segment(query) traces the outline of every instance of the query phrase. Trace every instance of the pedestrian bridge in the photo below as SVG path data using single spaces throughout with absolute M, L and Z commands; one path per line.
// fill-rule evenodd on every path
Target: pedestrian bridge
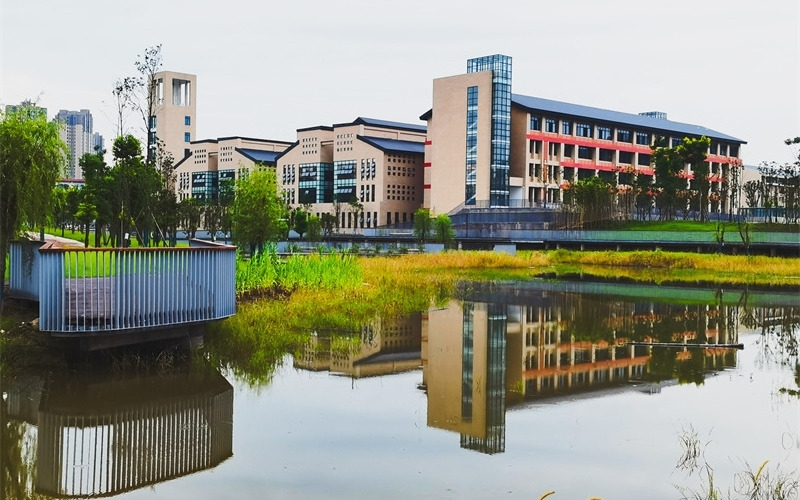
M 54 336 L 79 338 L 128 335 L 130 339 L 142 338 L 129 343 L 147 340 L 148 336 L 129 336 L 136 333 L 183 329 L 231 316 L 235 313 L 235 273 L 236 247 L 193 239 L 188 247 L 166 248 L 84 248 L 56 242 L 28 241 L 13 242 L 10 249 L 9 296 L 39 302 L 39 329 Z

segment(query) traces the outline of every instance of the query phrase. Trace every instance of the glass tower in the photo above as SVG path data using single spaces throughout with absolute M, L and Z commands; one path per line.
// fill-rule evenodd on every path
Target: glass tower
M 509 167 L 511 120 L 511 97 L 512 57 L 498 54 L 467 60 L 467 73 L 474 73 L 484 71 L 492 71 L 491 147 L 490 158 L 490 206 L 509 206 Z M 466 204 L 475 204 L 475 172 L 477 165 L 470 163 L 471 154 L 476 158 L 477 136 L 472 134 L 477 134 L 477 87 L 474 92 L 467 92 L 467 153 L 466 172 L 467 176 L 466 195 Z M 471 188 L 470 184 L 471 178 L 473 183 Z

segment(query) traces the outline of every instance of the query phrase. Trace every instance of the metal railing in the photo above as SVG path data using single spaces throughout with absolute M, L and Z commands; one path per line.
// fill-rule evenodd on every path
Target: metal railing
M 31 258 L 23 258 L 27 244 L 15 244 L 11 255 L 12 275 L 10 295 L 39 301 L 39 328 L 43 331 L 68 333 L 73 332 L 113 331 L 151 329 L 210 321 L 235 314 L 235 247 L 207 242 L 193 241 L 189 248 L 138 248 L 134 249 L 64 248 L 46 242 Z

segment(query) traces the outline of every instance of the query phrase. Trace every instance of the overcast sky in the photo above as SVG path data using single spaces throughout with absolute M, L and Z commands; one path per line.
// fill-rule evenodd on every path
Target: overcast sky
M 403 0 L 212 1 L 141 0 L 131 3 L 103 0 L 0 0 L 0 106 L 37 98 L 51 118 L 61 109 L 90 109 L 96 131 L 104 135 L 109 148 L 117 125 L 111 91 L 116 79 L 135 74 L 134 62 L 145 48 L 162 43 L 163 69 L 197 74 L 197 140 L 235 135 L 294 142 L 297 129 L 351 121 L 360 116 L 422 125 L 418 117 L 431 107 L 432 79 L 465 73 L 467 58 L 500 53 L 513 57 L 512 92 L 625 112 L 664 111 L 671 120 L 704 126 L 747 141 L 742 151 L 745 164 L 792 160 L 792 152 L 782 140 L 800 135 L 800 0 L 558 0 Z

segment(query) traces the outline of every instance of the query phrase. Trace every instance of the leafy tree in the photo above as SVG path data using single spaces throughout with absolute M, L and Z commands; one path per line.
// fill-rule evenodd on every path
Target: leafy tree
M 323 213 L 320 218 L 321 226 L 322 238 L 326 237 L 334 233 L 338 226 L 338 219 L 335 215 L 328 213 Z
M 292 228 L 299 236 L 302 240 L 304 235 L 308 230 L 309 213 L 302 209 L 298 209 L 293 212 Z
M 94 246 L 101 247 L 101 239 L 103 232 L 115 218 L 112 200 L 112 183 L 111 170 L 104 160 L 105 151 L 100 150 L 83 155 L 79 161 L 83 172 L 85 183 L 83 188 L 77 193 L 77 198 L 71 208 L 73 216 L 77 212 L 80 201 L 89 201 L 94 207 L 96 211 L 95 228 L 95 239 Z
M 413 235 L 423 244 L 425 244 L 431 233 L 433 226 L 433 221 L 429 209 L 424 208 L 420 208 L 415 211 L 413 221 Z
M 58 124 L 47 121 L 46 116 L 32 112 L 24 107 L 5 114 L 0 121 L 0 277 L 5 275 L 6 260 L 11 241 L 25 226 L 35 227 L 44 225 L 51 210 L 52 193 L 68 153 L 67 147 L 60 138 Z M 3 292 L 0 286 L 0 313 L 2 310 Z
M 434 239 L 440 243 L 450 243 L 454 241 L 455 237 L 455 232 L 452 227 L 452 223 L 450 217 L 446 214 L 439 214 L 433 219 Z
M 692 138 L 686 137 L 680 144 L 675 147 L 675 150 L 683 162 L 683 168 L 686 164 L 690 165 L 694 176 L 694 180 L 698 193 L 700 221 L 705 223 L 708 219 L 709 175 L 709 163 L 706 161 L 707 157 L 707 152 L 711 142 L 708 137 L 704 136 L 700 138 Z
M 577 181 L 570 185 L 569 189 L 572 193 L 572 198 L 581 210 L 581 221 L 585 229 L 602 226 L 603 222 L 612 218 L 614 214 L 614 190 L 612 185 L 599 177 L 591 177 Z
M 155 196 L 161 184 L 159 175 L 152 164 L 145 163 L 141 155 L 141 149 L 139 141 L 131 135 L 116 138 L 113 148 L 113 155 L 115 159 L 115 164 L 110 171 L 112 199 L 112 209 L 116 219 L 112 233 L 117 231 L 117 241 L 121 241 L 122 234 L 131 231 L 131 226 L 135 227 L 140 239 L 144 245 L 149 245 L 149 235 L 153 220 L 151 208 L 155 200 Z
M 87 248 L 89 245 L 89 236 L 91 224 L 96 220 L 98 212 L 94 203 L 90 201 L 89 196 L 79 203 L 78 209 L 75 215 L 76 220 L 80 223 L 83 228 L 85 233 L 84 244 Z
M 261 250 L 266 242 L 274 241 L 286 236 L 288 229 L 286 210 L 278 190 L 276 174 L 274 169 L 253 170 L 248 176 L 236 181 L 235 196 L 231 212 L 233 229 L 232 233 L 234 241 L 240 245 L 248 245 L 252 253 Z
M 322 222 L 320 218 L 314 215 L 309 215 L 307 223 L 307 235 L 306 239 L 309 241 L 320 241 L 322 238 Z
M 194 198 L 186 198 L 179 203 L 180 224 L 187 233 L 187 237 L 190 239 L 195 238 L 196 233 L 202 222 L 205 208 L 206 208 L 203 202 Z
M 52 225 L 57 228 L 61 228 L 61 236 L 64 236 L 66 226 L 72 222 L 74 212 L 70 213 L 68 201 L 70 189 L 63 186 L 56 186 L 53 191 L 52 220 Z
M 655 186 L 656 191 L 655 202 L 656 206 L 659 210 L 659 219 L 664 220 L 672 220 L 676 218 L 679 203 L 683 200 L 678 197 L 678 192 L 685 187 L 686 183 L 682 175 L 685 166 L 684 159 L 675 148 L 669 147 L 669 140 L 663 137 L 657 137 L 651 147 L 652 153 L 652 160 L 655 176 Z
M 790 163 L 762 162 L 758 169 L 761 174 L 762 199 L 765 207 L 784 207 L 784 222 L 788 224 L 797 222 L 800 217 L 800 152 L 796 152 L 796 160 Z M 800 143 L 800 137 L 784 140 L 786 146 L 794 146 Z
M 353 216 L 353 228 L 363 228 L 363 220 L 364 206 L 357 198 L 353 198 L 348 201 L 349 208 Z

